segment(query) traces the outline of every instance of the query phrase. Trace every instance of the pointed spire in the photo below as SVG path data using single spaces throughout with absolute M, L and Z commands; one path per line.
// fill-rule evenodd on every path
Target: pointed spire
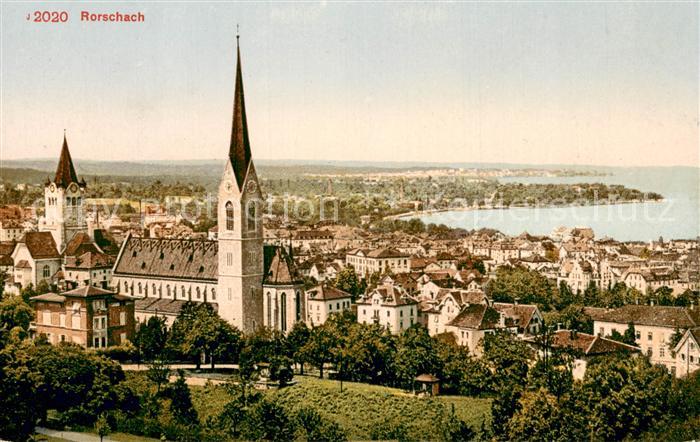
M 78 180 L 70 154 L 68 147 L 65 130 L 64 128 L 64 139 L 54 181 L 57 186 L 67 187 L 72 182 L 78 183 Z
M 238 43 L 239 37 L 237 34 L 237 63 L 235 85 L 232 130 L 229 155 L 239 189 L 243 186 L 247 172 L 248 167 L 252 157 L 250 146 L 245 108 L 243 85 L 241 67 L 240 48 Z

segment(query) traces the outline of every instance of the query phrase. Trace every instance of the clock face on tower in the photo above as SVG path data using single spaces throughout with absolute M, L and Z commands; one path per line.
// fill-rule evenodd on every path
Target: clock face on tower
M 72 192 L 76 192 L 78 187 L 75 183 L 72 183 L 69 187 L 70 191 Z
M 55 192 L 56 187 L 54 187 L 56 186 L 52 183 L 49 188 L 51 193 Z
M 254 193 L 257 187 L 256 181 L 252 180 L 247 183 L 247 191 L 250 193 Z

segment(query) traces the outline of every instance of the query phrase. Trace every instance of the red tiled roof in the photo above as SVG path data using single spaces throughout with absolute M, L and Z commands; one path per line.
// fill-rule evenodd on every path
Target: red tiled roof
M 330 286 L 319 285 L 307 291 L 311 300 L 325 300 L 323 301 L 339 299 L 351 298 L 351 294 L 337 288 Z
M 26 232 L 23 237 L 19 242 L 25 244 L 33 259 L 43 259 L 60 258 L 53 236 L 50 232 Z
M 700 309 L 693 309 L 681 307 L 663 306 L 631 305 L 627 305 L 619 308 L 607 310 L 595 309 L 587 309 L 586 313 L 591 315 L 592 319 L 596 321 L 624 324 L 632 323 L 636 325 L 640 325 L 659 326 L 673 328 L 688 328 L 700 326 Z

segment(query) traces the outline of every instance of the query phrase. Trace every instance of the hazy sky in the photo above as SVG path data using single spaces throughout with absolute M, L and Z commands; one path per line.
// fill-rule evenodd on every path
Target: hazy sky
M 47 9 L 69 11 L 70 21 L 62 25 L 27 22 L 27 14 L 49 3 L 2 3 L 1 159 L 58 156 L 65 127 L 74 158 L 121 160 L 226 158 L 229 140 L 234 76 L 236 23 L 240 23 L 246 102 L 254 158 L 281 159 L 378 160 L 595 164 L 614 165 L 698 165 L 698 3 L 493 3 L 427 4 L 403 3 L 365 4 L 100 3 L 91 5 L 52 2 Z M 144 12 L 147 22 L 138 24 L 80 23 L 80 10 L 95 12 Z

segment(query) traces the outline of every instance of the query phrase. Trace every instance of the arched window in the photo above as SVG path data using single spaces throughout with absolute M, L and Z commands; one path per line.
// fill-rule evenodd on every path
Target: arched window
M 234 210 L 232 202 L 228 201 L 225 206 L 226 216 L 226 230 L 232 231 L 234 228 Z
M 216 289 L 212 287 L 211 290 L 211 300 L 214 301 L 216 300 Z
M 42 270 L 43 277 L 46 278 L 50 277 L 50 267 L 47 265 L 45 265 Z
M 186 296 L 186 289 L 184 285 L 182 285 L 181 288 L 181 294 L 182 298 L 185 298 Z
M 271 300 L 271 296 L 270 292 L 267 292 L 266 296 L 267 306 L 267 325 L 270 326 L 272 325 L 272 319 Z
M 297 290 L 295 298 L 295 310 L 296 321 L 301 321 L 302 316 L 301 305 L 301 292 Z
M 200 287 L 197 287 L 196 290 L 196 299 L 200 299 L 201 294 Z
M 128 282 L 126 281 L 124 281 L 124 292 L 127 293 L 128 293 Z
M 167 286 L 166 284 L 166 289 L 167 297 L 170 297 L 171 295 L 171 289 L 169 283 Z
M 252 231 L 256 230 L 257 219 L 256 221 L 257 212 L 256 201 L 249 201 L 247 205 L 247 227 L 248 231 Z
M 143 291 L 142 288 L 142 284 L 140 281 L 138 284 L 138 294 L 141 295 Z
M 286 331 L 286 293 L 283 292 L 281 295 L 281 329 L 283 332 Z

